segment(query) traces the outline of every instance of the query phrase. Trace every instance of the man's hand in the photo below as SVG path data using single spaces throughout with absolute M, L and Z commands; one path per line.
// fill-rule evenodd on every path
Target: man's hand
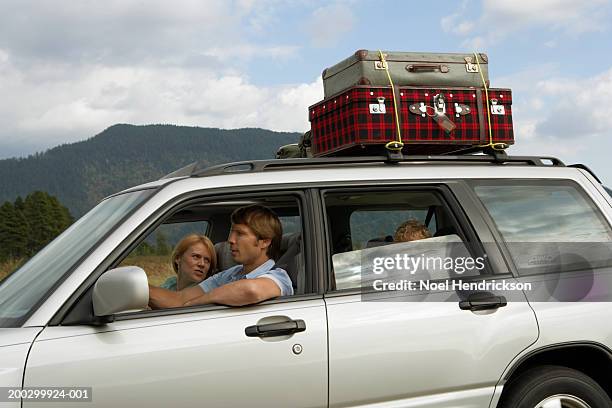
M 240 306 L 258 303 L 281 295 L 281 291 L 276 282 L 268 278 L 262 277 L 254 279 L 245 279 L 230 283 L 214 289 L 207 293 L 202 294 L 198 297 L 190 299 L 184 303 L 184 306 L 189 306 L 212 303 L 233 306 Z

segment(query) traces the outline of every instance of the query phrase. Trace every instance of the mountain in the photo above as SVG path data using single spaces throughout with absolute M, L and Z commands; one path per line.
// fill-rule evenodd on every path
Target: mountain
M 0 202 L 13 201 L 18 196 L 24 197 L 32 191 L 41 190 L 57 197 L 62 204 L 69 208 L 72 215 L 77 219 L 103 198 L 128 187 L 157 179 L 181 167 L 197 161 L 209 165 L 242 160 L 273 158 L 278 146 L 298 141 L 299 133 L 277 132 L 255 128 L 228 130 L 168 125 L 153 125 L 139 126 L 118 124 L 85 141 L 62 145 L 26 158 L 15 158 L 0 160 Z

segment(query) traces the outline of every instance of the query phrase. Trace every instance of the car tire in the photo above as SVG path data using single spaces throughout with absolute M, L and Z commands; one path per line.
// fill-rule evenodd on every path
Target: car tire
M 551 407 L 574 408 L 612 408 L 612 401 L 604 389 L 590 377 L 579 371 L 561 366 L 542 366 L 530 369 L 513 380 L 511 380 L 504 391 L 500 408 L 542 408 Z

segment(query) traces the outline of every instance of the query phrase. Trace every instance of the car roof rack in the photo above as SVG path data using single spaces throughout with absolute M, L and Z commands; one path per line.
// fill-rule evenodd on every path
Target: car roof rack
M 431 155 L 397 155 L 392 157 L 386 156 L 333 157 L 315 158 L 297 158 L 244 161 L 228 163 L 204 168 L 200 163 L 192 163 L 161 178 L 182 177 L 206 177 L 226 174 L 247 173 L 254 173 L 275 170 L 297 168 L 343 167 L 364 164 L 382 163 L 391 164 L 417 162 L 425 164 L 439 164 L 443 163 L 450 164 L 456 163 L 469 164 L 487 163 L 500 165 L 509 163 L 522 164 L 530 166 L 557 166 L 564 167 L 565 165 L 562 161 L 554 157 L 542 156 L 509 156 L 502 152 L 496 152 L 496 154 Z
M 584 170 L 591 174 L 594 178 L 599 184 L 603 184 L 602 182 L 592 170 L 587 166 L 581 163 L 575 163 L 577 164 L 573 164 L 566 166 L 569 167 L 576 168 Z

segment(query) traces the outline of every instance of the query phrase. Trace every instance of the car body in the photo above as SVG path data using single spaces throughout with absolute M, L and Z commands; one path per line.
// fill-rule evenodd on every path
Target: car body
M 27 389 L 31 387 L 91 387 L 92 400 L 71 402 L 69 406 L 213 406 L 346 407 L 350 406 L 461 407 L 498 407 L 509 403 L 508 386 L 541 367 L 566 367 L 588 376 L 609 393 L 608 374 L 612 368 L 612 311 L 609 300 L 612 199 L 589 171 L 536 157 L 472 155 L 407 157 L 399 160 L 380 157 L 278 160 L 235 163 L 202 170 L 195 164 L 161 179 L 108 197 L 0 285 L 0 386 Z M 229 216 L 234 209 L 251 202 L 266 205 L 278 213 L 284 228 L 284 266 L 293 280 L 295 295 L 240 308 L 211 305 L 146 311 L 147 298 L 145 273 L 129 264 L 138 246 L 162 228 L 174 228 L 176 235 L 191 229 L 210 236 L 220 252 L 230 227 Z M 450 242 L 483 261 L 484 267 L 465 281 L 532 283 L 550 297 L 526 290 L 472 291 L 439 288 L 401 295 L 386 290 L 373 297 L 360 269 L 373 251 L 404 247 L 398 244 L 376 247 L 379 237 L 392 234 L 395 225 L 407 217 L 421 220 L 447 249 Z M 249 337 L 246 328 L 297 321 L 305 323 L 305 331 L 266 337 Z M 0 407 L 43 406 L 43 401 L 29 400 L 0 402 Z M 454 269 L 446 276 L 429 277 L 436 282 L 461 278 Z M 590 285 L 580 293 L 559 291 L 561 287 L 583 287 L 586 279 Z M 568 247 L 583 258 L 567 260 Z

